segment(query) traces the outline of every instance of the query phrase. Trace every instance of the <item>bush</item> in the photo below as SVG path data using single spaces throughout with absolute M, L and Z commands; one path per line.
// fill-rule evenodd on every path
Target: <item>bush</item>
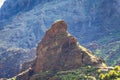
M 116 78 L 118 75 L 116 71 L 114 70 L 110 70 L 109 73 L 110 78 Z
M 115 66 L 114 69 L 116 71 L 120 71 L 120 66 Z
M 106 73 L 102 73 L 102 72 L 98 70 L 99 78 L 101 80 L 120 80 L 120 66 L 115 66 L 114 69 L 107 72 Z

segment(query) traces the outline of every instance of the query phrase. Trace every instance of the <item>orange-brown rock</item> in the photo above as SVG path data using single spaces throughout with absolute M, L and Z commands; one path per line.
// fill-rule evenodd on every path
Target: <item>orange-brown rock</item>
M 57 21 L 59 22 L 55 22 L 52 26 L 46 33 L 44 37 L 40 43 L 38 44 L 37 51 L 37 56 L 36 60 L 35 65 L 33 68 L 33 69 L 36 73 L 41 71 L 56 70 L 67 70 L 72 69 L 79 68 L 83 66 L 90 65 L 97 66 L 101 64 L 102 64 L 102 60 L 98 58 L 94 55 L 93 54 L 92 52 L 83 47 L 79 45 L 76 38 L 70 35 L 67 31 L 67 24 L 63 21 Z
M 52 29 L 51 27 L 46 33 L 43 39 L 44 40 L 42 41 L 47 40 L 50 38 L 55 37 L 56 34 L 61 34 L 63 31 L 63 33 L 67 31 L 67 24 L 63 21 L 59 21 L 61 22 L 57 22 L 52 25 Z M 56 25 L 56 23 L 57 23 L 57 24 Z

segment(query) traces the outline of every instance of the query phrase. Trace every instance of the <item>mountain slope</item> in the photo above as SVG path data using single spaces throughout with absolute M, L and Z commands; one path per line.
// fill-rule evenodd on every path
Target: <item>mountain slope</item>
M 3 48 L 2 52 L 0 52 L 1 53 L 0 56 L 0 78 L 9 78 L 13 76 L 14 76 L 19 73 L 22 67 L 22 64 L 29 61 L 33 60 L 35 57 L 35 49 L 30 49 L 32 50 L 26 49 L 27 50 L 20 48 L 22 49 L 18 48 L 13 48 L 5 49 Z
M 43 36 L 44 32 L 48 29 L 50 24 L 56 20 L 61 19 L 65 20 L 69 25 L 69 31 L 77 37 L 79 41 L 83 44 L 100 39 L 107 36 L 111 36 L 111 34 L 118 33 L 120 29 L 119 17 L 120 17 L 119 13 L 120 13 L 118 9 L 119 9 L 119 1 L 117 0 L 113 0 L 111 1 L 107 0 L 103 0 L 99 1 L 93 0 L 87 1 L 89 0 L 79 0 L 71 1 L 73 0 L 63 1 L 58 0 L 56 1 L 50 1 L 46 0 L 41 2 L 38 0 L 33 2 L 35 3 L 32 5 L 32 0 L 25 0 L 31 3 L 27 5 L 31 5 L 27 7 L 27 6 L 23 5 L 25 6 L 21 5 L 20 4 L 24 3 L 25 5 L 24 1 L 16 1 L 16 4 L 18 4 L 20 5 L 16 7 L 17 6 L 12 6 L 13 3 L 12 0 L 8 0 L 3 6 L 1 9 L 1 13 L 0 17 L 3 18 L 0 20 L 2 29 L 0 32 L 4 34 L 0 35 L 2 38 L 0 39 L 7 42 L 9 41 L 13 44 L 18 47 L 22 47 L 27 48 L 35 47 L 39 40 Z M 9 14 L 9 19 L 5 20 L 6 19 L 1 17 L 3 16 L 2 14 L 6 15 L 6 12 L 3 10 L 6 9 L 8 16 Z M 15 14 L 12 14 L 12 11 L 14 13 L 14 9 L 16 13 L 17 8 L 18 10 L 19 11 Z M 5 7 L 9 5 L 11 6 L 11 9 Z M 3 38 L 2 36 L 6 35 L 7 33 L 7 38 Z M 30 8 L 25 11 L 23 10 L 27 8 Z M 114 40 L 112 37 L 109 41 Z M 118 39 L 117 35 L 115 38 L 116 39 Z M 31 8 L 29 7 L 31 6 L 34 6 Z M 18 42 L 18 38 L 19 40 L 21 42 Z M 36 5 L 34 5 L 34 4 L 38 4 Z M 8 33 L 6 32 L 9 32 L 9 35 Z M 74 24 L 74 28 L 73 26 Z

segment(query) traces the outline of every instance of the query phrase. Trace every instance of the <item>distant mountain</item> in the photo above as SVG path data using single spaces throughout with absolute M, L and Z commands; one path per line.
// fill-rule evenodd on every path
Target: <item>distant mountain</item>
M 82 45 L 83 44 L 88 43 L 92 41 L 95 41 L 104 37 L 108 36 L 112 36 L 117 33 L 120 32 L 120 15 L 119 8 L 120 2 L 117 0 L 110 0 L 112 1 L 106 0 L 99 0 L 101 1 L 95 0 L 89 0 L 91 1 L 85 0 L 66 0 L 68 1 L 60 0 L 51 0 L 53 1 L 45 0 L 35 0 L 37 1 L 31 0 L 6 0 L 0 11 L 0 29 L 1 27 L 0 33 L 2 33 L 0 36 L 2 41 L 11 42 L 12 44 L 11 43 L 12 47 L 14 45 L 18 47 L 30 48 L 35 47 L 39 40 L 43 36 L 44 32 L 48 29 L 50 24 L 54 22 L 55 20 L 62 19 L 66 21 L 69 25 L 69 31 L 78 38 Z M 114 36 L 115 37 L 108 40 L 108 41 L 119 38 L 117 37 L 119 36 Z M 4 37 L 2 36 L 6 36 L 6 38 Z
M 2 9 L 0 11 L 0 17 L 1 15 L 0 20 L 7 19 L 15 15 L 20 12 L 24 12 L 29 10 L 33 8 L 35 6 L 39 4 L 42 4 L 46 2 L 49 2 L 49 0 L 35 0 L 37 1 L 31 0 L 6 0 L 3 6 L 2 5 Z M 51 1 L 52 1 L 53 0 L 51 0 Z

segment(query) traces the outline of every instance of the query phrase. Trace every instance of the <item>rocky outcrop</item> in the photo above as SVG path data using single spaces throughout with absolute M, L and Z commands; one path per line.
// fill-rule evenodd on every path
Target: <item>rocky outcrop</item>
M 46 33 L 44 37 L 40 43 L 38 44 L 37 51 L 37 55 L 36 62 L 34 67 L 34 71 L 36 72 L 52 70 L 65 70 L 77 68 L 88 65 L 96 66 L 103 63 L 102 62 L 102 61 L 94 55 L 93 54 L 93 53 L 80 45 L 79 44 L 77 41 L 78 40 L 67 32 L 67 24 L 63 21 L 57 21 L 59 22 L 55 22 L 52 26 Z
M 26 72 L 24 72 L 18 76 L 17 77 L 18 80 L 21 79 L 21 80 L 24 79 L 25 76 L 26 80 L 29 80 L 30 76 L 31 76 L 36 73 L 47 71 L 52 71 L 54 72 L 64 70 L 68 70 L 75 69 L 86 66 L 91 65 L 89 66 L 94 66 L 98 67 L 103 66 L 107 66 L 102 64 L 104 64 L 103 60 L 102 60 L 97 57 L 90 51 L 82 46 L 78 43 L 76 38 L 71 35 L 67 32 L 67 24 L 63 21 L 58 21 L 54 23 L 51 28 L 47 31 L 45 35 L 38 45 L 37 50 L 37 56 L 31 69 L 30 70 L 26 70 Z

